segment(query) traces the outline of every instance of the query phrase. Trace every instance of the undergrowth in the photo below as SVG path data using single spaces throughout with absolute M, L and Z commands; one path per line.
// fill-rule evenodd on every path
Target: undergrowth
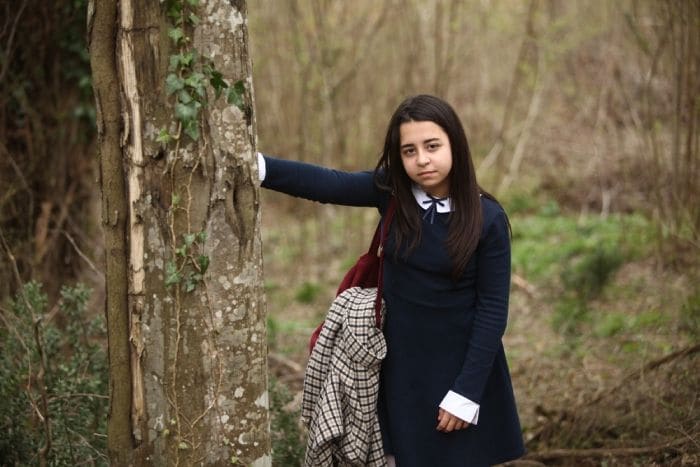
M 300 410 L 288 407 L 293 398 L 288 388 L 283 384 L 270 377 L 271 418 L 272 454 L 274 466 L 296 467 L 302 465 L 304 453 L 304 441 L 299 422 L 300 416 Z
M 61 298 L 57 306 L 49 307 L 47 296 L 38 282 L 28 282 L 10 303 L 8 309 L 2 308 L 2 325 L 0 329 L 0 455 L 0 465 L 36 465 L 45 462 L 49 465 L 107 465 L 106 451 L 107 385 L 107 357 L 101 344 L 105 341 L 105 327 L 101 314 L 91 319 L 86 312 L 90 290 L 82 285 L 61 288 Z
M 536 283 L 554 300 L 551 324 L 559 332 L 570 337 L 579 337 L 587 324 L 591 323 L 591 302 L 599 298 L 621 266 L 627 262 L 649 254 L 651 229 L 647 220 L 637 215 L 616 215 L 605 218 L 598 216 L 581 216 L 577 218 L 561 215 L 555 203 L 544 204 L 536 214 L 519 216 L 513 222 L 513 267 L 515 272 Z M 623 325 L 619 318 L 610 318 L 603 327 L 598 329 L 599 334 L 605 336 L 614 335 Z

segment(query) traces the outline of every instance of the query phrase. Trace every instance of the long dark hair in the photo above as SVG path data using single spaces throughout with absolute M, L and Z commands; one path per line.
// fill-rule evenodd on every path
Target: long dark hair
M 440 126 L 448 136 L 452 153 L 452 167 L 449 177 L 449 195 L 455 210 L 451 213 L 446 245 L 453 262 L 452 269 L 452 278 L 458 280 L 477 247 L 480 238 L 483 222 L 480 194 L 492 199 L 493 197 L 481 189 L 477 183 L 475 171 L 466 135 L 460 120 L 453 108 L 443 100 L 431 95 L 417 95 L 406 99 L 398 106 L 389 123 L 382 154 L 375 170 L 375 183 L 382 189 L 392 192 L 398 201 L 394 222 L 396 229 L 397 252 L 402 244 L 407 244 L 409 252 L 417 246 L 421 235 L 421 221 L 418 207 L 412 192 L 412 183 L 403 166 L 400 151 L 400 124 L 412 121 L 430 121 Z

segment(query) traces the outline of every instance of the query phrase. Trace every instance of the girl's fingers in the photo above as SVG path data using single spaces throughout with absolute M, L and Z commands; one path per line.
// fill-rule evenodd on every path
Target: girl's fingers
M 436 428 L 438 431 L 445 432 L 450 432 L 456 430 L 466 429 L 469 425 L 468 423 L 451 414 L 447 412 L 442 409 L 439 409 L 438 418 L 439 423 Z

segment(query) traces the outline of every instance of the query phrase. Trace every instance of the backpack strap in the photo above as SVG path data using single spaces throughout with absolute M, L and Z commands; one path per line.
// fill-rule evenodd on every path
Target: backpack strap
M 378 239 L 376 233 L 374 238 L 379 241 L 375 249 L 373 239 L 372 247 L 379 259 L 379 268 L 377 278 L 377 295 L 375 303 L 375 313 L 376 325 L 379 329 L 381 326 L 381 307 L 383 292 L 383 274 L 384 252 L 384 247 L 396 208 L 396 198 L 392 195 L 390 198 L 389 204 L 380 228 L 378 232 Z

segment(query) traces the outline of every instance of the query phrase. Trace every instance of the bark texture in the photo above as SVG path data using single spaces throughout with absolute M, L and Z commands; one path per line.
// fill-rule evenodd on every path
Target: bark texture
M 242 79 L 246 85 L 243 110 L 211 95 L 201 115 L 201 137 L 195 144 L 183 135 L 179 143 L 164 147 L 156 141 L 160 128 L 169 127 L 174 134 L 173 113 L 164 89 L 171 44 L 167 36 L 168 27 L 160 2 L 121 0 L 117 10 L 116 58 L 121 115 L 120 158 L 128 211 L 123 219 L 128 241 L 120 259 L 129 259 L 126 268 L 128 280 L 128 322 L 119 324 L 128 331 L 129 405 L 117 407 L 113 398 L 112 415 L 128 416 L 131 441 L 129 465 L 270 465 L 265 321 L 263 291 L 253 101 L 245 2 L 204 2 L 197 12 L 200 21 L 190 33 L 195 48 L 209 58 L 230 84 Z M 185 264 L 177 250 L 187 244 L 191 258 L 208 257 L 209 265 L 203 280 L 187 293 L 182 284 L 165 287 L 168 264 Z M 119 452 L 110 458 L 116 463 Z
M 132 396 L 130 382 L 128 315 L 128 269 L 126 226 L 128 211 L 120 142 L 121 110 L 118 77 L 116 65 L 116 30 L 117 0 L 96 1 L 91 1 L 88 10 L 88 36 L 93 84 L 96 103 L 96 118 L 102 206 L 102 220 L 105 246 L 106 318 L 108 329 L 109 359 L 110 405 L 108 425 L 108 455 L 114 465 L 131 465 L 132 438 L 129 411 Z

